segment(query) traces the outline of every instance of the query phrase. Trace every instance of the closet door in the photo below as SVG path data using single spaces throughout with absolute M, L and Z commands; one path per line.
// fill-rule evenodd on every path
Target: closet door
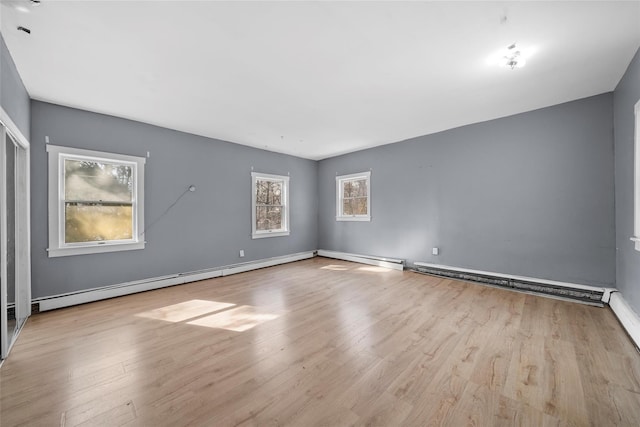
M 2 125 L 0 143 L 0 248 L 0 358 L 6 358 L 15 329 L 15 321 L 10 321 L 9 289 L 12 287 L 9 283 L 12 275 L 10 272 L 12 268 L 9 264 L 9 258 L 8 249 L 11 245 L 8 231 L 9 225 L 8 214 L 9 208 L 6 203 L 8 194 L 7 187 L 8 182 L 7 177 L 11 168 L 10 162 L 7 161 L 7 142 L 8 136 L 4 127 Z M 15 251 L 12 260 L 15 261 Z M 13 292 L 15 291 L 15 285 L 13 285 Z M 15 282 L 15 274 L 13 274 L 13 278 Z M 12 271 L 15 272 L 15 266 Z
M 27 166 L 28 158 L 25 151 L 2 126 L 0 152 L 0 230 L 0 358 L 5 359 L 19 331 L 29 314 L 30 293 L 29 274 L 29 266 L 26 240 L 29 234 L 25 232 L 25 225 L 28 230 L 27 194 L 26 187 L 28 170 Z

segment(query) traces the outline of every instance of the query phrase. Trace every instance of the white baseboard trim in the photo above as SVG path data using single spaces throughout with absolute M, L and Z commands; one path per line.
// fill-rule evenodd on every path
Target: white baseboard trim
M 176 275 L 123 283 L 99 288 L 95 288 L 78 292 L 33 299 L 31 303 L 38 303 L 40 312 L 112 298 L 161 288 L 185 283 L 184 279 Z
M 404 260 L 381 257 L 377 257 L 368 255 L 363 255 L 340 252 L 319 249 L 317 252 L 318 256 L 337 259 L 378 266 L 402 271 L 404 268 Z
M 466 273 L 485 275 L 498 277 L 508 279 L 537 283 L 568 288 L 586 290 L 598 292 L 604 292 L 601 301 L 608 304 L 611 294 L 616 291 L 614 288 L 600 287 L 579 284 L 567 282 L 563 282 L 537 278 L 485 271 L 463 268 L 445 265 L 422 262 L 413 262 L 414 265 L 427 267 L 444 269 Z
M 152 278 L 118 284 L 75 292 L 33 299 L 31 303 L 38 303 L 40 312 L 96 301 L 177 285 L 234 274 L 311 258 L 315 256 L 314 251 L 310 251 L 277 257 L 220 267 L 206 270 L 202 270 Z
M 252 270 L 268 267 L 315 257 L 315 251 L 309 251 L 285 256 L 272 258 L 227 266 L 222 270 L 223 276 L 225 276 L 245 272 Z
M 636 347 L 640 349 L 640 317 L 628 304 L 620 292 L 612 292 L 609 305 L 616 316 L 634 342 Z

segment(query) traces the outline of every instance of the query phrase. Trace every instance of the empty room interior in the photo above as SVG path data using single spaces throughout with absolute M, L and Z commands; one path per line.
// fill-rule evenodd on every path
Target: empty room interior
M 640 426 L 640 1 L 423 2 L 124 1 L 1 0 L 0 11 L 0 426 L 8 426 L 563 426 Z

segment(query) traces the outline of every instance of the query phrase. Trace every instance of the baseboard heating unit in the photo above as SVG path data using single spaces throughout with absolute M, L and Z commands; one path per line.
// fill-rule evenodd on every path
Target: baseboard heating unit
M 265 259 L 195 271 L 179 273 L 171 275 L 145 279 L 63 294 L 34 299 L 32 301 L 32 312 L 40 312 L 122 296 L 156 289 L 225 276 L 278 265 L 315 257 L 315 252 L 309 251 Z
M 597 306 L 601 306 L 609 302 L 610 294 L 615 289 L 600 287 L 596 287 L 584 285 L 518 276 L 474 270 L 420 262 L 414 262 L 414 271 L 431 275 L 478 283 L 492 286 L 540 295 L 575 301 Z
M 355 262 L 363 264 L 373 265 L 393 269 L 402 271 L 404 268 L 405 261 L 403 260 L 376 256 L 355 254 L 319 249 L 316 255 L 323 257 L 343 260 Z

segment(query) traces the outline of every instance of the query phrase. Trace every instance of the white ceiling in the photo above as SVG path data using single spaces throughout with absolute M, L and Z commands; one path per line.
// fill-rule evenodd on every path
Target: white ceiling
M 30 7 L 28 1 L 2 1 L 2 33 L 31 98 L 145 122 L 177 130 L 312 159 L 320 159 L 464 125 L 510 115 L 613 90 L 640 45 L 640 1 L 566 2 L 342 2 L 78 1 L 44 0 L 39 7 Z M 525 68 L 511 70 L 489 63 L 489 57 L 513 42 L 531 55 Z M 16 30 L 18 24 L 31 29 L 31 35 Z M 18 11 L 16 5 L 29 7 L 29 13 Z

